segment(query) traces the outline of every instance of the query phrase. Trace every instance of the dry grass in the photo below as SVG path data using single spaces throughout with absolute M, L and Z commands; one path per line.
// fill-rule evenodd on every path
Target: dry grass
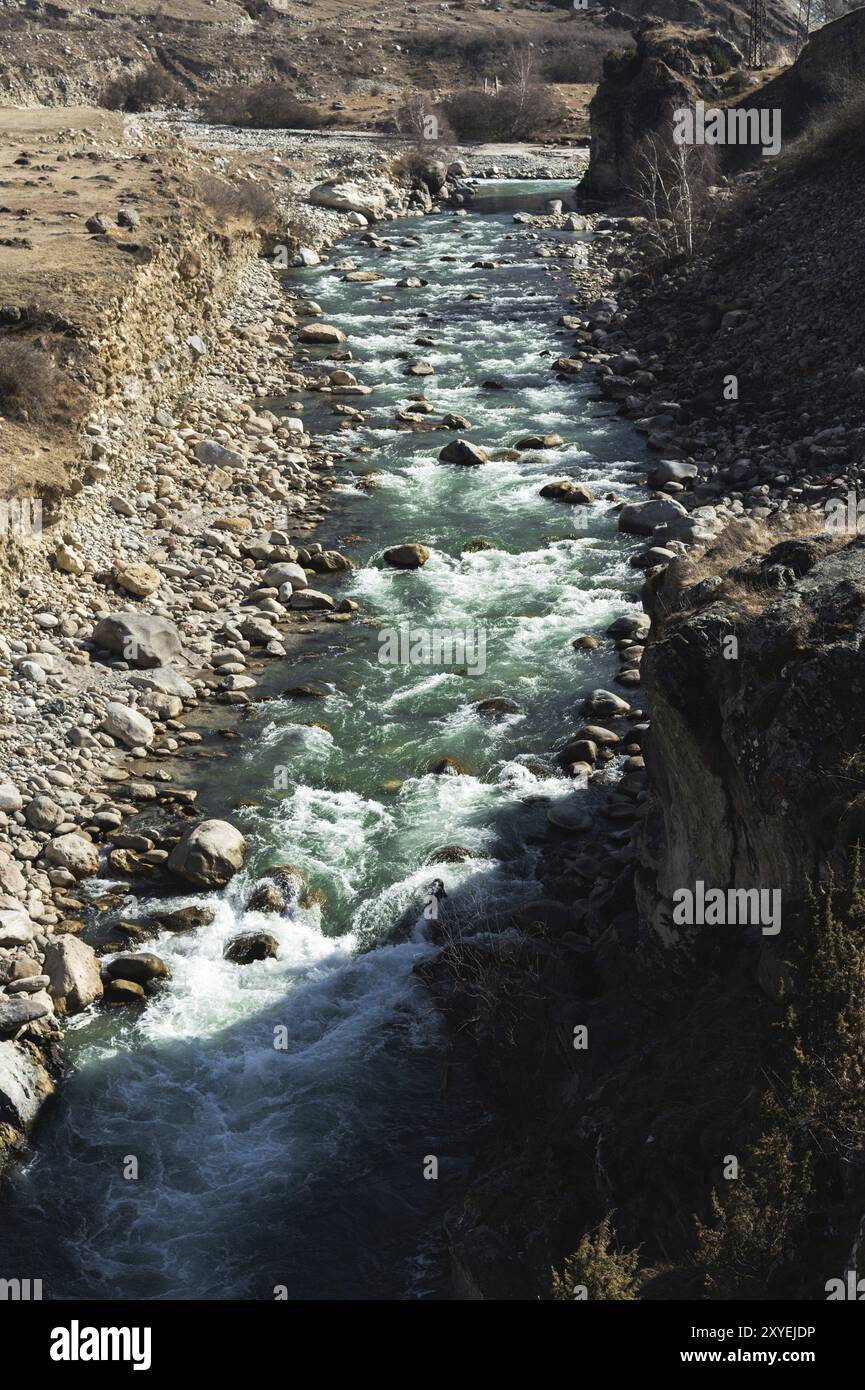
M 197 183 L 201 201 L 221 221 L 247 222 L 257 227 L 273 228 L 279 215 L 273 193 L 263 184 L 251 179 L 229 182 L 214 176 L 202 176 Z
M 729 524 L 713 544 L 683 558 L 675 567 L 675 588 L 670 592 L 665 591 L 664 610 L 659 607 L 656 617 L 657 629 L 667 631 L 688 619 L 694 609 L 686 600 L 696 587 L 708 580 L 719 578 L 721 582 L 708 593 L 705 602 L 726 604 L 734 617 L 757 618 L 778 596 L 780 590 L 761 580 L 759 569 L 750 574 L 742 569 L 747 561 L 760 559 L 782 542 L 812 538 L 823 540 L 826 554 L 842 548 L 852 537 L 827 531 L 824 513 L 804 510 L 767 523 L 744 518 Z
M 70 389 L 70 384 L 49 354 L 39 348 L 15 338 L 0 340 L 0 414 L 10 419 L 38 425 L 48 424 L 61 415 L 69 416 L 74 406 L 74 393 Z

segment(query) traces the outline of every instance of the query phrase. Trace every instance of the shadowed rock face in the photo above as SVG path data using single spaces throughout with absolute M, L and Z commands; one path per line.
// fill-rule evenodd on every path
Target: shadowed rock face
M 644 136 L 661 127 L 675 108 L 693 105 L 698 98 L 721 97 L 727 83 L 741 80 L 743 56 L 733 43 L 708 29 L 684 28 L 658 22 L 657 18 L 646 18 L 635 29 L 636 52 L 610 53 L 605 61 L 604 76 L 590 104 L 591 134 L 591 161 L 580 189 L 581 195 L 595 200 L 620 196 L 635 184 L 632 168 L 635 146 Z
M 850 761 L 861 754 L 865 732 L 862 667 L 865 638 L 865 540 L 857 539 L 833 553 L 831 537 L 788 541 L 730 571 L 736 594 L 688 609 L 701 585 L 682 592 L 678 608 L 646 650 L 643 671 L 653 718 L 645 753 L 652 794 L 638 849 L 637 898 L 641 915 L 666 942 L 672 939 L 671 905 L 673 892 L 700 879 L 715 886 L 781 888 L 785 913 L 802 905 L 811 878 L 824 877 L 861 835 L 865 821 L 865 796 L 859 795 Z M 655 604 L 669 601 L 676 577 L 670 574 Z M 738 656 L 725 657 L 731 637 L 738 642 Z

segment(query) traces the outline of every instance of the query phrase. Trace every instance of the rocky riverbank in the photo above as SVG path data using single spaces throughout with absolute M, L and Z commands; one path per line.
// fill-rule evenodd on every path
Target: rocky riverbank
M 305 540 L 326 515 L 333 478 L 332 456 L 304 429 L 303 406 L 275 415 L 267 403 L 309 389 L 326 393 L 347 416 L 368 389 L 356 384 L 340 330 L 322 323 L 319 306 L 282 286 L 279 265 L 312 261 L 341 231 L 409 211 L 409 190 L 371 172 L 362 160 L 353 162 L 354 183 L 333 176 L 316 204 L 306 202 L 316 176 L 299 193 L 272 182 L 281 206 L 265 260 L 258 236 L 242 225 L 218 242 L 182 222 L 124 296 L 117 316 L 91 345 L 110 386 L 82 421 L 64 487 L 11 502 L 0 607 L 0 700 L 3 771 L 0 787 L 0 1147 L 3 1158 L 21 1145 L 61 1067 L 62 1018 L 102 998 L 118 1003 L 139 999 L 160 973 L 130 966 L 128 982 L 105 971 L 80 935 L 86 918 L 81 883 L 99 871 L 120 882 L 156 878 L 169 867 L 193 883 L 219 884 L 224 866 L 243 862 L 235 831 L 217 823 L 198 845 L 183 833 L 197 796 L 182 765 L 203 743 L 195 722 L 206 701 L 241 707 L 254 698 L 259 669 L 284 656 L 293 636 L 318 622 L 349 622 L 355 605 L 338 595 L 339 578 L 351 565 L 345 555 Z M 128 828 L 142 810 L 163 810 L 168 828 L 159 838 Z M 185 160 L 162 142 L 157 146 L 168 163 Z M 313 357 L 324 344 L 331 358 L 319 368 Z M 126 136 L 142 149 L 135 127 Z
M 301 393 L 324 394 L 347 424 L 361 420 L 370 387 L 357 384 L 340 327 L 323 323 L 319 306 L 281 283 L 279 265 L 314 265 L 344 231 L 370 226 L 364 240 L 384 245 L 378 225 L 401 213 L 425 213 L 469 177 L 467 166 L 432 166 L 427 180 L 401 184 L 386 177 L 388 166 L 362 152 L 328 167 L 320 154 L 296 176 L 270 180 L 284 230 L 269 233 L 267 258 L 257 259 L 257 236 L 241 228 L 219 276 L 208 245 L 184 230 L 174 304 L 169 313 L 161 262 L 148 262 L 148 300 L 136 284 L 120 318 L 94 347 L 113 368 L 114 387 L 80 424 L 81 456 L 69 468 L 73 484 L 46 509 L 44 529 L 13 536 L 0 608 L 0 690 L 4 767 L 0 798 L 0 986 L 0 1046 L 4 1050 L 4 1156 L 20 1146 L 61 1066 L 62 1019 L 96 1003 L 139 1003 L 159 983 L 161 963 L 145 951 L 137 962 L 123 951 L 106 969 L 81 935 L 90 899 L 84 883 L 97 873 L 129 886 L 176 874 L 199 887 L 219 885 L 243 863 L 243 841 L 229 825 L 211 821 L 198 833 L 188 760 L 207 750 L 199 726 L 207 703 L 243 708 L 293 641 L 324 623 L 350 622 L 355 605 L 338 593 L 351 559 L 308 538 L 327 514 L 334 459 L 305 429 Z M 138 946 L 151 932 L 128 923 L 105 947 Z M 568 215 L 554 209 L 537 223 L 569 230 Z M 175 328 L 160 353 L 152 340 L 167 318 Z M 272 412 L 270 400 L 298 396 L 296 410 Z M 421 415 L 400 421 L 402 428 L 429 428 Z M 144 137 L 132 121 L 127 137 L 140 146 Z M 247 158 L 243 177 L 265 177 Z M 355 264 L 347 259 L 338 266 L 349 281 Z M 223 164 L 226 183 L 237 175 Z

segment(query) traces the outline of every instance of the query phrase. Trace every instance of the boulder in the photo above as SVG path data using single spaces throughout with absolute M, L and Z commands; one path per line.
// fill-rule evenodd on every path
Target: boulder
M 0 848 L 0 893 L 16 897 L 23 898 L 26 891 L 26 881 L 19 865 L 6 850 Z
M 243 932 L 233 937 L 226 943 L 223 953 L 225 959 L 237 964 L 247 964 L 277 956 L 279 943 L 276 938 L 265 932 Z
M 23 804 L 23 800 L 21 795 L 16 786 L 9 781 L 0 782 L 0 812 L 14 812 L 20 810 Z
M 0 1130 L 9 1125 L 23 1134 L 36 1118 L 43 1102 L 53 1089 L 50 1078 L 32 1050 L 11 1041 L 2 1041 L 0 1045 Z
M 111 979 L 129 980 L 144 987 L 155 980 L 171 978 L 169 968 L 160 957 L 150 952 L 125 952 L 119 954 L 106 964 L 105 969 Z
M 630 704 L 613 692 L 602 689 L 595 689 L 583 703 L 583 712 L 587 714 L 604 716 L 625 715 L 630 711 Z
M 296 610 L 331 609 L 335 607 L 334 601 L 331 596 L 322 592 L 308 588 L 291 595 L 290 602 L 291 608 Z
M 209 819 L 190 829 L 168 856 L 167 867 L 171 872 L 199 887 L 210 888 L 224 886 L 242 866 L 245 858 L 246 843 L 239 830 L 227 822 L 216 819 Z
M 544 485 L 540 490 L 540 496 L 552 500 L 572 505 L 585 505 L 595 501 L 594 495 L 589 488 L 584 485 L 576 484 L 568 480 L 558 480 Z
M 343 181 L 324 182 L 313 187 L 309 194 L 309 201 L 317 205 L 348 213 L 359 213 L 372 223 L 384 218 L 386 207 L 384 196 L 380 193 L 364 187 L 357 182 Z
M 244 466 L 245 461 L 242 455 L 218 442 L 213 440 L 201 440 L 195 446 L 193 451 L 196 460 L 206 467 L 226 469 Z
M 214 911 L 210 908 L 191 905 L 174 911 L 155 914 L 154 919 L 159 926 L 166 930 L 174 932 L 185 932 L 209 925 L 213 922 L 215 915 Z
M 563 438 L 555 433 L 545 435 L 531 435 L 518 440 L 514 447 L 520 451 L 535 451 L 559 447 L 564 443 Z
M 130 748 L 148 748 L 155 738 L 155 730 L 150 720 L 135 708 L 112 700 L 107 706 L 104 719 L 101 728 L 112 737 Z
M 161 582 L 161 576 L 155 568 L 144 563 L 120 561 L 113 566 L 112 573 L 113 580 L 118 587 L 136 597 L 145 598 L 156 592 Z
M 623 532 L 641 535 L 651 535 L 656 527 L 673 521 L 681 517 L 687 516 L 687 510 L 677 500 L 664 498 L 625 505 L 619 514 L 618 529 Z
M 313 344 L 336 345 L 345 342 L 347 335 L 335 326 L 318 323 L 312 323 L 304 326 L 299 333 L 299 342 Z
M 136 982 L 118 978 L 110 978 L 105 988 L 104 999 L 109 1004 L 142 1003 L 147 999 L 144 988 Z
M 456 439 L 444 446 L 438 455 L 439 461 L 467 466 L 477 466 L 486 462 L 489 455 L 484 449 L 464 439 Z
M 35 934 L 35 928 L 29 916 L 22 908 L 1 908 L 0 913 L 0 947 L 8 947 L 26 944 L 32 940 Z
M 660 487 L 669 482 L 686 483 L 696 477 L 698 470 L 696 465 L 675 459 L 662 459 L 653 465 L 649 473 L 649 482 L 654 487 Z
M 251 911 L 281 913 L 286 909 L 286 899 L 284 893 L 273 880 L 264 879 L 255 885 L 246 903 L 246 910 Z
M 287 583 L 292 586 L 292 590 L 301 589 L 308 587 L 308 577 L 300 564 L 293 562 L 284 561 L 273 564 L 264 572 L 263 579 L 264 586 L 279 589 L 282 585 Z
M 96 645 L 121 657 L 134 667 L 151 668 L 170 665 L 180 654 L 182 646 L 178 630 L 170 620 L 148 614 L 139 614 L 120 611 L 101 618 L 94 631 L 93 638 Z
M 43 969 L 48 978 L 48 992 L 54 1000 L 58 1012 L 72 1014 L 80 1012 L 102 996 L 103 990 L 99 961 L 93 949 L 78 937 L 71 934 L 61 934 L 49 938 L 45 951 Z
M 99 868 L 99 852 L 98 847 L 82 835 L 75 832 L 70 832 L 55 838 L 50 841 L 45 851 L 45 857 L 48 862 L 67 869 L 77 880 L 96 874 Z
M 52 831 L 66 819 L 65 811 L 50 797 L 46 795 L 37 795 L 27 805 L 24 812 L 26 823 L 35 830 L 46 831 Z
M 85 573 L 86 565 L 84 556 L 72 546 L 62 543 L 57 547 L 54 556 L 56 566 L 59 571 L 79 578 Z
M 418 543 L 405 543 L 387 549 L 384 553 L 384 559 L 391 566 L 403 569 L 416 569 L 422 567 L 428 560 L 430 556 L 430 551 L 425 545 Z
M 47 1005 L 33 998 L 2 995 L 0 999 L 0 1038 L 13 1037 L 22 1028 L 28 1024 L 49 1016 L 50 1010 Z
M 134 673 L 129 678 L 129 684 L 138 690 L 163 694 L 185 700 L 190 700 L 196 698 L 196 690 L 189 681 L 173 668 L 154 668 L 146 673 Z

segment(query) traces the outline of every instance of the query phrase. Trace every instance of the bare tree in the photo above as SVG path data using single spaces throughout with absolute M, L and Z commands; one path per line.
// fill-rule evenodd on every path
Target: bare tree
M 705 146 L 675 142 L 671 126 L 669 133 L 663 129 L 647 133 L 637 146 L 633 160 L 633 183 L 629 190 L 647 219 L 649 238 L 662 258 L 691 257 L 711 224 L 712 210 L 709 189 L 717 170 L 713 150 Z

